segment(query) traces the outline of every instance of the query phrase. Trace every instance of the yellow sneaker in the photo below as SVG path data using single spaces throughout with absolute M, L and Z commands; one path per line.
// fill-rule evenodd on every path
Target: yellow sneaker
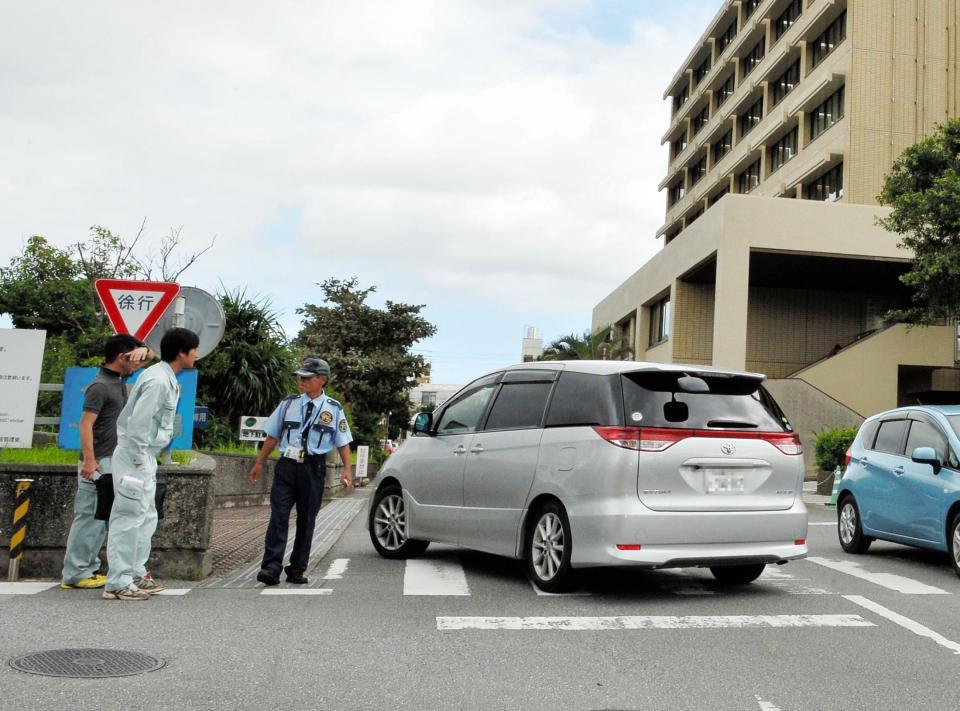
M 89 578 L 81 580 L 71 584 L 63 582 L 59 585 L 63 589 L 95 589 L 104 587 L 106 580 L 106 576 L 102 575 L 94 575 Z

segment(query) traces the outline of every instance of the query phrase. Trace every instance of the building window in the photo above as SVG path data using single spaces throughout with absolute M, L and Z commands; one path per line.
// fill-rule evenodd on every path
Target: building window
M 809 200 L 833 202 L 843 197 L 843 164 L 841 163 L 814 181 L 804 186 L 804 198 Z
M 732 43 L 736 36 L 737 32 L 737 24 L 735 19 L 726 28 L 716 39 L 717 56 L 719 57 L 728 46 Z
M 668 189 L 668 198 L 669 206 L 673 206 L 683 198 L 685 194 L 685 190 L 682 179 Z
M 730 192 L 729 183 L 728 179 L 723 188 L 708 199 L 708 206 L 712 206 L 724 196 Z
M 701 207 L 688 214 L 686 220 L 686 226 L 688 227 L 697 219 L 702 215 L 704 211 L 702 205 Z
M 682 136 L 675 140 L 671 142 L 671 147 L 672 155 L 674 159 L 678 156 L 683 152 L 687 146 L 686 132 Z
M 705 106 L 693 119 L 692 122 L 693 134 L 695 135 L 709 122 L 709 106 Z
M 845 87 L 841 86 L 838 90 L 810 113 L 809 140 L 814 140 L 844 117 L 844 107 Z
M 691 179 L 691 185 L 693 185 L 700 181 L 707 174 L 707 159 L 705 155 L 690 169 Z
M 765 50 L 764 46 L 765 40 L 761 39 L 750 51 L 750 52 L 741 59 L 741 77 L 745 77 L 761 62 L 765 55 Z
M 651 347 L 664 342 L 669 338 L 670 322 L 670 299 L 667 297 L 650 306 L 650 329 L 648 345 Z
M 749 19 L 761 4 L 762 0 L 744 0 L 742 3 L 744 13 L 743 16 L 744 24 Z
M 733 75 L 731 75 L 722 85 L 717 92 L 717 109 L 729 98 L 733 95 L 735 88 Z
M 774 81 L 772 89 L 772 104 L 775 106 L 788 94 L 796 87 L 800 80 L 800 61 L 798 58 L 781 76 Z
M 436 407 L 437 403 L 437 392 L 432 392 L 423 391 L 421 394 L 421 407 Z
M 689 86 L 684 86 L 674 97 L 674 113 L 680 110 L 681 107 L 686 103 L 689 98 Z
M 824 59 L 845 39 L 846 22 L 846 11 L 844 11 L 838 17 L 812 44 L 812 66 L 815 67 Z
M 728 153 L 732 150 L 732 130 L 728 130 L 719 140 L 712 144 L 711 149 L 713 152 L 713 161 L 715 165 L 720 160 Z
M 756 101 L 742 114 L 738 117 L 739 131 L 738 135 L 741 138 L 750 132 L 755 126 L 759 124 L 763 116 L 763 101 L 762 97 Z
M 798 144 L 798 128 L 795 128 L 782 138 L 771 146 L 770 151 L 771 173 L 780 168 L 797 154 Z
M 760 179 L 760 160 L 758 159 L 736 177 L 737 187 L 737 193 L 746 194 L 750 192 L 759 185 Z
M 792 0 L 783 12 L 775 19 L 773 28 L 774 36 L 774 41 L 779 40 L 790 28 L 802 14 L 802 0 Z
M 707 56 L 693 71 L 693 76 L 695 84 L 698 85 L 708 74 L 711 68 L 710 56 Z

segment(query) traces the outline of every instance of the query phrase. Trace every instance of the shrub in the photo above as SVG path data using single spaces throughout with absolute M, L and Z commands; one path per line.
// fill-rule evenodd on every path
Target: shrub
M 826 430 L 817 436 L 815 444 L 815 456 L 817 465 L 820 469 L 832 471 L 838 466 L 843 466 L 846 452 L 856 436 L 858 429 L 857 427 Z

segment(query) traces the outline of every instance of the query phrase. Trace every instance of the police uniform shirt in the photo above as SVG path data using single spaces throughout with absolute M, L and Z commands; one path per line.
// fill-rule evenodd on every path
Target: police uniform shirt
M 305 393 L 299 396 L 286 399 L 276 408 L 265 423 L 264 430 L 267 435 L 278 440 L 278 446 L 283 453 L 289 445 L 299 449 L 301 445 L 304 426 L 308 427 L 306 454 L 313 455 L 325 454 L 352 442 L 352 434 L 340 403 L 324 394 L 312 400 Z M 305 422 L 308 405 L 311 401 L 314 406 L 309 421 Z

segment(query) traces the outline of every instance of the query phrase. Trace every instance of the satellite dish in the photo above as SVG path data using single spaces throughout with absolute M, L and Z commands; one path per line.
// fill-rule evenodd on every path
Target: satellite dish
M 168 308 L 152 331 L 146 336 L 145 343 L 156 353 L 160 354 L 160 342 L 164 333 L 171 328 L 178 327 L 186 328 L 197 334 L 200 340 L 198 351 L 198 358 L 202 358 L 214 350 L 224 335 L 225 327 L 225 314 L 220 304 L 214 296 L 203 290 L 193 287 L 181 287 L 178 298 Z

